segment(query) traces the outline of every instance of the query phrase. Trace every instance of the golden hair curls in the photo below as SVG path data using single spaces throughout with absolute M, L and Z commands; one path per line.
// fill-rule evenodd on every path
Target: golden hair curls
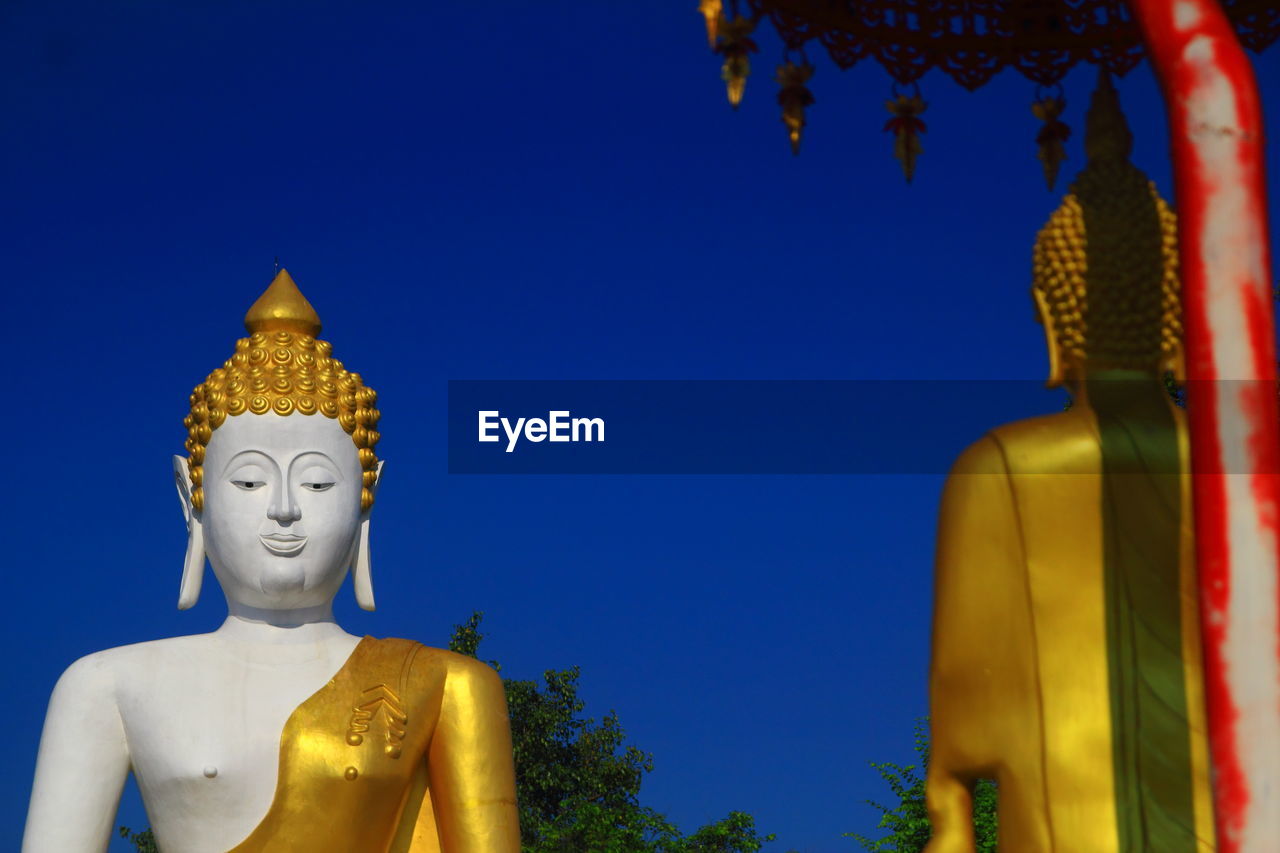
M 185 443 L 194 509 L 203 510 L 203 460 L 213 432 L 230 416 L 265 413 L 315 415 L 336 419 L 355 444 L 362 469 L 361 509 L 368 510 L 374 503 L 373 489 L 378 463 L 375 448 L 380 436 L 376 429 L 380 417 L 375 390 L 364 385 L 359 374 L 346 370 L 341 362 L 331 357 L 331 343 L 314 338 L 320 329 L 319 319 L 283 269 L 245 318 L 251 336 L 237 340 L 235 354 L 192 391 L 189 412 L 183 421 L 188 433 Z
M 1182 331 L 1175 214 L 1138 169 L 1085 172 L 1038 236 L 1033 255 L 1033 287 L 1044 296 L 1062 364 L 1080 366 L 1087 360 L 1114 367 L 1148 368 L 1174 360 L 1181 346 Z

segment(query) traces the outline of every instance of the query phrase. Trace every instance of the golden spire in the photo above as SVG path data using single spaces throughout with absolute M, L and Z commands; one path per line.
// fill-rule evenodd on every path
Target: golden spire
M 1101 161 L 1128 161 L 1132 149 L 1133 139 L 1127 120 L 1120 107 L 1118 94 L 1106 70 L 1100 70 L 1097 86 L 1092 96 L 1086 117 L 1085 144 L 1087 163 L 1095 164 Z
M 315 337 L 321 332 L 321 321 L 316 311 L 303 295 L 288 272 L 281 268 L 269 286 L 251 307 L 244 318 L 245 327 L 250 333 L 282 330 Z

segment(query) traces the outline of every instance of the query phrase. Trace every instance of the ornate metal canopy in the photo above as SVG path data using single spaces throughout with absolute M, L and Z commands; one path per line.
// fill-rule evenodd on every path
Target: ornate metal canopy
M 736 108 L 742 99 L 751 67 L 749 56 L 759 50 L 753 35 L 763 19 L 771 22 L 784 44 L 784 58 L 774 75 L 780 87 L 777 97 L 793 151 L 798 153 L 808 108 L 815 100 L 807 85 L 814 72 L 808 48 L 823 48 L 837 67 L 846 70 L 869 56 L 885 67 L 893 82 L 893 98 L 885 104 L 891 116 L 883 129 L 894 133 L 894 152 L 909 182 L 913 176 L 926 126 L 920 117 L 928 106 L 918 90 L 918 80 L 931 69 L 940 69 L 965 88 L 976 89 L 1006 67 L 1014 67 L 1037 86 L 1032 111 L 1044 124 L 1035 138 L 1048 187 L 1053 188 L 1071 130 L 1061 119 L 1067 103 L 1059 84 L 1072 67 L 1084 61 L 1119 77 L 1139 64 L 1146 49 L 1127 0 L 700 0 L 699 8 L 706 20 L 710 47 L 723 58 L 722 72 L 730 103 Z M 1219 0 L 1241 43 L 1257 52 L 1280 38 L 1280 3 L 1275 0 Z
M 1055 86 L 1075 64 L 1086 61 L 1121 76 L 1137 65 L 1145 53 L 1141 35 L 1125 0 L 745 0 L 743 12 L 770 20 L 788 48 L 797 49 L 819 43 L 839 68 L 848 69 L 864 58 L 875 58 L 898 83 L 914 83 L 929 69 L 939 68 L 967 89 L 976 89 L 1005 67 L 1013 67 L 1040 86 Z M 1280 37 L 1280 4 L 1272 0 L 1220 0 L 1243 45 L 1259 52 Z

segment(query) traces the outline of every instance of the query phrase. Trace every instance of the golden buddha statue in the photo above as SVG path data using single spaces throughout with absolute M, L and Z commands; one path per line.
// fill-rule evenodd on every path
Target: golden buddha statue
M 187 457 L 175 457 L 175 478 L 189 531 L 178 607 L 190 607 L 199 597 L 206 555 L 228 602 L 228 619 L 214 632 L 109 649 L 78 660 L 61 677 L 49 703 L 23 845 L 24 853 L 106 851 L 122 786 L 130 770 L 135 774 L 159 847 L 167 853 L 518 853 L 520 844 L 509 724 L 502 682 L 491 668 L 471 658 L 400 639 L 359 638 L 344 632 L 333 619 L 332 600 L 350 569 L 359 604 L 374 609 L 368 526 L 383 463 L 377 458 L 377 394 L 333 357 L 315 312 L 283 269 L 245 317 L 249 335 L 189 398 Z
M 999 426 L 967 449 L 955 464 L 944 489 L 939 519 L 931 674 L 931 748 L 926 794 L 933 831 L 928 853 L 973 852 L 971 788 L 980 777 L 997 781 L 1000 850 L 1016 853 L 1207 853 L 1214 845 L 1184 414 L 1168 395 L 1165 372 L 1180 373 L 1180 312 L 1174 215 L 1129 157 L 1132 140 L 1114 89 L 1104 73 L 1089 105 L 1085 167 L 1035 243 L 1033 294 L 1050 352 L 1050 385 L 1067 384 L 1074 402 L 1065 412 Z

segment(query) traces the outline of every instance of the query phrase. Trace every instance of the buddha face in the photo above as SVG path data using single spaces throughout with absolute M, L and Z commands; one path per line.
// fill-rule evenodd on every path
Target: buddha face
M 245 414 L 229 418 L 211 435 L 203 466 L 205 501 L 201 516 L 208 558 L 228 600 L 269 611 L 327 605 L 335 596 L 351 563 L 361 520 L 362 466 L 351 438 L 334 419 L 317 415 Z

